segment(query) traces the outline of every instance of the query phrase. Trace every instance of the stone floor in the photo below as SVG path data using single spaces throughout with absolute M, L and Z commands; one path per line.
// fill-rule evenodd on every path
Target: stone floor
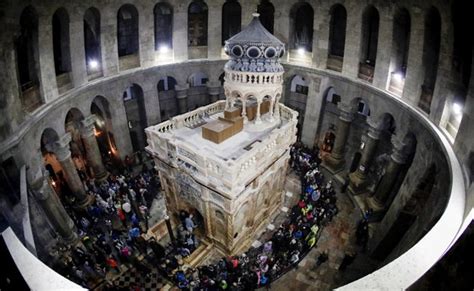
M 329 224 L 323 228 L 322 232 L 317 244 L 303 260 L 299 263 L 298 268 L 290 271 L 272 284 L 271 290 L 329 290 L 339 286 L 343 278 L 338 269 L 346 253 L 356 251 L 355 246 L 355 232 L 357 223 L 360 219 L 360 212 L 354 208 L 350 199 L 346 195 L 337 191 L 337 205 L 339 212 Z M 326 250 L 328 255 L 328 260 L 320 266 L 315 269 L 315 263 L 318 255 Z M 340 189 L 337 185 L 335 189 Z
M 356 226 L 361 217 L 361 213 L 353 204 L 347 193 L 340 193 L 339 189 L 341 185 L 335 180 L 334 184 L 337 194 L 337 205 L 339 212 L 329 224 L 323 228 L 322 232 L 317 244 L 303 260 L 299 263 L 298 268 L 290 271 L 271 284 L 270 290 L 281 290 L 330 290 L 348 283 L 370 272 L 375 266 L 376 262 L 372 262 L 363 251 L 355 243 L 355 234 Z M 277 227 L 286 219 L 286 213 L 283 207 L 291 208 L 297 201 L 299 197 L 300 185 L 297 176 L 293 173 L 289 173 L 285 187 L 286 192 L 284 204 L 278 213 L 273 213 L 274 217 L 271 224 Z M 352 264 L 344 271 L 339 271 L 338 269 L 345 255 L 351 252 L 356 253 L 356 258 Z M 270 227 L 257 234 L 258 241 L 264 242 L 270 238 L 273 232 Z M 324 251 L 328 253 L 329 259 L 318 267 L 314 267 L 318 255 Z M 209 263 L 218 260 L 222 255 L 216 251 L 209 254 L 203 263 Z M 161 290 L 178 290 L 167 283 Z M 158 290 L 159 288 L 145 288 L 145 290 Z M 134 285 L 123 284 L 127 287 Z M 330 178 L 326 173 L 325 177 Z

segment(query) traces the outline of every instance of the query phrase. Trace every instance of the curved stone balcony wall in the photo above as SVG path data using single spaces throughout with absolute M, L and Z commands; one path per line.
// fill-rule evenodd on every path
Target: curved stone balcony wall
M 313 141 L 326 90 L 332 87 L 343 91 L 341 102 L 348 102 L 362 95 L 372 109 L 372 116 L 379 116 L 388 111 L 395 119 L 400 135 L 410 132 L 414 133 L 418 142 L 413 164 L 410 169 L 396 199 L 403 200 L 414 187 L 415 182 L 430 163 L 435 163 L 443 182 L 433 191 L 429 209 L 429 216 L 421 218 L 421 226 L 410 231 L 395 251 L 401 256 L 391 258 L 387 265 L 347 287 L 381 288 L 382 287 L 405 288 L 415 281 L 439 259 L 453 242 L 462 223 L 464 208 L 464 182 L 462 178 L 460 166 L 446 137 L 431 123 L 427 117 L 396 97 L 362 82 L 329 72 L 286 64 L 286 75 L 301 74 L 318 83 L 318 88 L 312 87 L 317 93 L 308 95 L 307 107 L 312 109 L 307 111 L 303 128 L 302 140 Z M 122 153 L 130 152 L 130 143 L 122 98 L 122 92 L 132 84 L 138 84 L 144 88 L 149 88 L 150 94 L 145 94 L 147 113 L 158 124 L 159 116 L 152 117 L 155 108 L 159 109 L 159 104 L 149 99 L 156 99 L 156 85 L 161 75 L 171 74 L 183 81 L 182 71 L 204 70 L 210 75 L 219 75 L 222 70 L 223 61 L 193 61 L 130 71 L 111 77 L 98 80 L 86 86 L 72 90 L 58 99 L 44 106 L 26 121 L 17 133 L 2 143 L 2 156 L 12 156 L 20 163 L 26 164 L 30 170 L 42 168 L 43 162 L 39 147 L 41 134 L 47 128 L 53 128 L 59 133 L 65 133 L 64 122 L 66 113 L 72 108 L 77 108 L 85 114 L 89 113 L 91 102 L 95 96 L 104 96 L 110 104 L 113 124 L 113 131 L 116 138 L 118 151 Z M 392 278 L 396 273 L 398 280 L 387 282 L 386 277 L 388 271 Z M 399 209 L 391 207 L 386 216 L 394 215 Z M 434 223 L 434 227 L 424 236 L 423 229 Z

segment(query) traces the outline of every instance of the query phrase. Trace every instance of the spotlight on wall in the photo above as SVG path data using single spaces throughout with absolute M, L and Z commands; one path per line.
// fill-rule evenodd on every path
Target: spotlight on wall
M 400 72 L 394 72 L 393 71 L 392 76 L 396 82 L 400 82 L 403 81 L 404 77 L 402 73 Z
M 462 109 L 463 109 L 461 105 L 457 103 L 454 103 L 452 107 L 452 110 L 455 115 L 460 115 L 462 113 Z
M 306 51 L 305 48 L 301 47 L 297 49 L 297 51 L 299 55 L 304 55 Z
M 168 52 L 169 51 L 169 47 L 166 45 L 161 45 L 159 48 L 159 53 L 163 54 Z
M 98 61 L 96 60 L 90 60 L 89 63 L 89 67 L 92 69 L 97 69 L 99 65 Z

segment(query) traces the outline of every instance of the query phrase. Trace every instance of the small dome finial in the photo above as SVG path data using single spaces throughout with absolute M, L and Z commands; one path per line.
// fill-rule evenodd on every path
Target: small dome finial
M 255 13 L 252 13 L 252 16 L 255 18 L 259 17 L 261 15 L 257 12 L 253 12 Z

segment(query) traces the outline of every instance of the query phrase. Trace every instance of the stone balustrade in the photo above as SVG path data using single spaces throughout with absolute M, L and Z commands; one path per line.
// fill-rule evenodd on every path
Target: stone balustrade
M 147 129 L 148 143 L 147 151 L 156 157 L 177 166 L 182 170 L 191 174 L 204 184 L 211 183 L 219 188 L 224 192 L 235 193 L 236 185 L 245 185 L 253 179 L 256 173 L 268 166 L 268 162 L 278 159 L 290 145 L 296 141 L 296 133 L 294 127 L 297 121 L 297 112 L 279 103 L 281 122 L 280 126 L 272 130 L 263 141 L 257 141 L 253 144 L 251 149 L 242 154 L 236 159 L 224 159 L 206 154 L 206 149 L 192 143 L 187 143 L 174 137 L 173 131 L 183 126 L 191 126 L 198 122 L 205 113 L 211 115 L 223 111 L 226 101 L 220 101 L 213 104 L 200 108 L 154 126 Z M 271 155 L 269 159 L 263 159 L 267 162 L 262 162 L 262 157 L 267 157 Z M 287 138 L 289 136 L 294 138 Z
M 268 73 L 246 72 L 241 72 L 229 70 L 225 69 L 225 74 L 226 82 L 229 82 L 245 84 L 270 85 L 279 85 L 283 84 L 283 73 Z

